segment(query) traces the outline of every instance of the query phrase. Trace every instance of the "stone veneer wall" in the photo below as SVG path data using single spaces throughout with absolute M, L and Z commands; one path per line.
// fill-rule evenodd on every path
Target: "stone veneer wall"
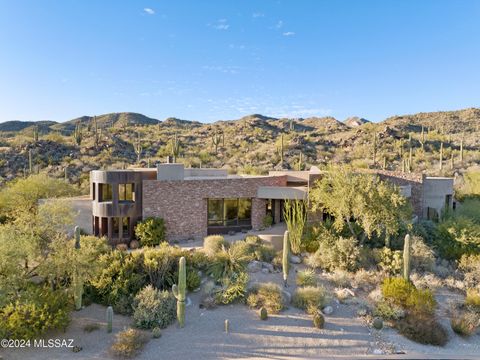
M 407 173 L 397 172 L 382 170 L 374 170 L 379 176 L 381 180 L 385 180 L 390 182 L 398 186 L 402 186 L 411 185 L 411 196 L 410 200 L 413 208 L 414 214 L 421 218 L 423 217 L 423 183 L 425 175 L 421 173 Z
M 274 176 L 272 177 L 257 177 L 241 178 L 167 181 L 149 180 L 143 181 L 143 218 L 152 217 L 162 217 L 165 221 L 168 240 L 182 239 L 190 237 L 200 238 L 207 235 L 207 198 L 252 198 L 252 226 L 255 230 L 261 227 L 265 211 L 266 200 L 256 198 L 258 186 L 286 186 L 287 176 Z

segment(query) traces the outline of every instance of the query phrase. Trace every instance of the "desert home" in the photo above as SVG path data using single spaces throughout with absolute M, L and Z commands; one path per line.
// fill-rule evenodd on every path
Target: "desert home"
M 270 171 L 268 175 L 259 176 L 245 175 L 229 175 L 225 169 L 185 168 L 183 164 L 173 163 L 163 163 L 154 168 L 138 168 L 122 170 L 95 170 L 90 173 L 90 197 L 86 199 L 74 199 L 74 206 L 80 210 L 79 221 L 85 232 L 100 236 L 106 236 L 111 244 L 128 243 L 134 236 L 134 228 L 137 222 L 148 217 L 160 217 L 165 220 L 168 240 L 179 240 L 204 237 L 210 234 L 225 234 L 261 228 L 268 213 L 275 224 L 282 221 L 283 206 L 285 199 L 299 199 L 308 200 L 308 194 L 315 181 L 322 176 L 322 171 L 315 167 L 305 171 Z M 380 179 L 389 181 L 397 185 L 404 196 L 410 199 L 416 217 L 422 219 L 435 219 L 445 207 L 453 208 L 453 178 L 429 177 L 422 174 L 374 170 Z

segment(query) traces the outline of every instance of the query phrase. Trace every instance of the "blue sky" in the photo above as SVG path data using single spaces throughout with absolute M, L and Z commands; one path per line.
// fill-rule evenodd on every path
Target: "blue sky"
M 85 115 L 130 111 L 161 119 L 171 116 L 206 122 L 221 119 L 232 119 L 254 113 L 276 116 L 302 117 L 330 115 L 342 120 L 349 116 L 361 116 L 377 122 L 391 115 L 480 106 L 480 1 L 454 0 L 329 1 L 313 0 L 280 1 L 272 0 L 253 1 L 79 0 L 52 1 L 0 0 L 0 121 L 48 119 L 62 121 Z

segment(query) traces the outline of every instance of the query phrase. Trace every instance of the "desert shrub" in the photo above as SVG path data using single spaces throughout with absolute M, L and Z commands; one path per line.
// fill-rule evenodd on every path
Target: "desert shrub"
M 379 301 L 376 305 L 373 312 L 374 316 L 380 317 L 386 320 L 398 320 L 404 317 L 405 316 L 405 312 L 400 306 L 384 301 Z
M 201 278 L 198 271 L 194 269 L 190 268 L 187 269 L 186 280 L 186 286 L 188 291 L 193 291 L 199 288 L 201 284 Z
M 455 313 L 452 317 L 450 322 L 452 330 L 457 334 L 463 337 L 468 337 L 474 334 L 476 330 L 479 325 L 479 316 L 474 312 L 465 312 L 463 313 Z
M 326 305 L 327 301 L 326 290 L 322 287 L 318 287 L 309 286 L 305 287 L 297 288 L 292 298 L 292 303 L 294 307 L 301 309 L 306 310 L 310 308 L 314 308 L 321 309 Z
M 272 262 L 276 255 L 276 251 L 272 245 L 265 245 L 261 244 L 257 246 L 256 245 L 253 251 L 253 255 L 255 260 L 266 262 Z
M 116 245 L 115 248 L 120 251 L 125 252 L 128 250 L 128 245 L 124 243 L 120 243 Z
M 472 288 L 468 289 L 467 289 L 465 301 L 465 305 L 480 309 L 480 290 Z
M 178 276 L 177 272 L 178 270 L 178 264 L 180 257 L 185 256 L 188 260 L 188 252 L 178 247 L 172 246 L 166 243 L 162 243 L 159 247 L 146 249 L 144 253 L 143 269 L 146 274 L 150 284 L 159 289 L 170 289 L 173 284 L 177 282 Z M 191 267 L 187 260 L 187 268 Z
M 428 316 L 408 315 L 406 317 L 396 322 L 395 326 L 402 335 L 413 341 L 423 344 L 443 346 L 448 342 L 448 334 L 444 327 L 433 318 Z
M 116 250 L 102 255 L 99 260 L 101 271 L 100 275 L 96 278 L 91 280 L 89 289 L 86 290 L 91 294 L 92 300 L 106 306 L 111 305 L 117 313 L 124 314 L 131 314 L 133 310 L 131 305 L 135 296 L 147 283 L 147 276 L 143 269 L 143 264 L 144 258 L 142 253 L 136 252 L 130 254 Z
M 411 282 L 407 281 L 403 278 L 386 278 L 382 285 L 382 294 L 385 300 L 402 307 L 409 311 L 422 314 L 429 315 L 433 314 L 436 306 L 436 302 L 432 292 L 429 289 L 423 290 L 416 289 L 414 285 Z
M 222 279 L 222 285 L 221 289 L 217 291 L 214 298 L 217 304 L 224 304 L 224 305 L 236 302 L 244 302 L 246 296 L 248 280 L 249 278 L 247 272 L 241 272 L 237 273 L 233 273 L 230 277 L 226 277 Z
M 315 286 L 317 285 L 317 281 L 315 271 L 311 269 L 305 269 L 305 270 L 298 271 L 296 280 L 297 286 Z
M 354 275 L 353 282 L 357 288 L 362 289 L 360 290 L 371 292 L 381 281 L 381 274 L 378 273 L 378 271 L 367 271 L 363 269 L 359 269 Z
M 39 336 L 50 330 L 55 329 L 65 330 L 70 320 L 70 307 L 67 293 L 62 290 L 52 291 L 50 287 L 40 287 L 35 285 L 31 285 L 19 295 L 17 299 L 9 303 L 0 310 L 0 333 L 4 338 L 17 339 L 31 339 Z
M 206 254 L 202 251 L 199 251 L 195 250 L 193 251 L 189 251 L 186 257 L 187 261 L 187 266 L 190 266 L 201 271 L 202 271 L 206 270 L 210 260 Z
M 269 313 L 274 314 L 278 314 L 283 308 L 283 303 L 282 292 L 280 288 L 277 284 L 271 283 L 262 283 L 252 288 L 248 296 L 247 300 L 247 304 L 252 308 L 259 308 L 264 307 Z
M 349 287 L 351 286 L 351 282 L 352 274 L 347 271 L 339 269 L 337 269 L 332 272 L 327 274 L 328 280 L 332 282 L 336 287 Z
M 233 246 L 228 249 L 223 248 L 214 255 L 209 266 L 207 270 L 208 274 L 218 281 L 224 278 L 231 278 L 235 274 L 241 273 L 245 270 L 247 263 L 251 260 L 251 256 L 247 253 L 245 253 L 244 248 L 239 246 Z
M 467 199 L 461 202 L 456 211 L 456 216 L 464 217 L 472 219 L 472 220 L 478 224 L 480 224 L 480 195 L 477 195 L 477 199 L 470 198 L 472 199 Z
M 356 238 L 352 238 L 337 237 L 332 232 L 330 235 L 324 237 L 319 240 L 319 248 L 314 254 L 310 254 L 307 259 L 307 264 L 312 267 L 325 269 L 331 271 L 337 269 L 352 271 L 356 270 L 358 266 L 360 252 Z
M 251 245 L 259 245 L 263 242 L 262 241 L 257 235 L 247 235 L 244 240 L 247 243 Z
M 225 241 L 223 236 L 219 235 L 212 235 L 204 238 L 204 243 L 203 247 L 204 251 L 207 256 L 212 257 L 218 252 L 225 246 L 227 245 Z
M 132 358 L 139 354 L 149 339 L 147 335 L 142 331 L 135 329 L 130 328 L 120 332 L 116 334 L 116 338 L 110 349 L 111 353 L 116 357 L 121 358 Z
M 435 260 L 434 251 L 425 243 L 421 237 L 417 236 L 412 236 L 411 259 L 411 264 L 412 268 L 418 271 L 425 272 L 429 272 L 433 271 L 435 264 Z
M 378 265 L 381 270 L 387 274 L 392 275 L 397 275 L 401 272 L 403 264 L 402 255 L 402 251 L 396 251 L 386 247 L 380 249 L 375 249 L 374 252 Z
M 165 224 L 163 218 L 154 218 L 150 217 L 143 220 L 138 223 L 135 228 L 135 235 L 139 240 L 141 246 L 154 246 L 158 245 L 165 240 Z
M 83 331 L 89 333 L 97 330 L 100 329 L 100 324 L 96 323 L 88 323 L 83 327 Z
M 161 337 L 162 333 L 160 328 L 158 327 L 154 327 L 152 330 L 152 337 L 156 339 Z
M 448 219 L 440 223 L 438 227 L 437 237 L 433 241 L 433 245 L 439 253 L 440 257 L 450 260 L 456 260 L 461 258 L 465 254 L 469 255 L 474 254 L 480 254 L 480 224 L 475 223 L 472 219 L 464 217 L 456 216 Z
M 155 327 L 164 328 L 173 323 L 176 317 L 176 300 L 174 296 L 167 291 L 161 291 L 154 288 L 150 285 L 148 285 L 139 292 L 135 297 L 133 306 L 134 310 L 133 316 L 133 320 L 136 327 L 144 329 L 151 329 Z
M 264 228 L 268 228 L 272 226 L 273 222 L 273 217 L 269 214 L 267 214 L 262 220 L 262 224 Z
M 463 255 L 459 262 L 459 268 L 464 274 L 464 279 L 468 287 L 472 287 L 480 285 L 480 255 Z

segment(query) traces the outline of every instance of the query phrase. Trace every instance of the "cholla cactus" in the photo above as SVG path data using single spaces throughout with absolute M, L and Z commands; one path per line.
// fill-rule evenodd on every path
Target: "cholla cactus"
M 289 272 L 289 248 L 290 246 L 289 241 L 289 232 L 285 230 L 283 242 L 282 264 L 282 265 L 284 284 L 286 288 L 288 285 L 287 281 Z
M 110 333 L 112 332 L 113 322 L 113 308 L 110 306 L 109 306 L 106 311 L 107 328 L 107 332 Z
M 181 257 L 179 261 L 179 272 L 178 285 L 174 284 L 172 287 L 172 291 L 174 295 L 177 300 L 177 317 L 180 327 L 183 328 L 185 321 L 185 301 L 186 279 L 186 261 L 184 257 Z
M 409 281 L 410 277 L 411 261 L 411 241 L 410 236 L 408 233 L 405 237 L 404 243 L 403 262 L 403 275 L 405 280 Z

